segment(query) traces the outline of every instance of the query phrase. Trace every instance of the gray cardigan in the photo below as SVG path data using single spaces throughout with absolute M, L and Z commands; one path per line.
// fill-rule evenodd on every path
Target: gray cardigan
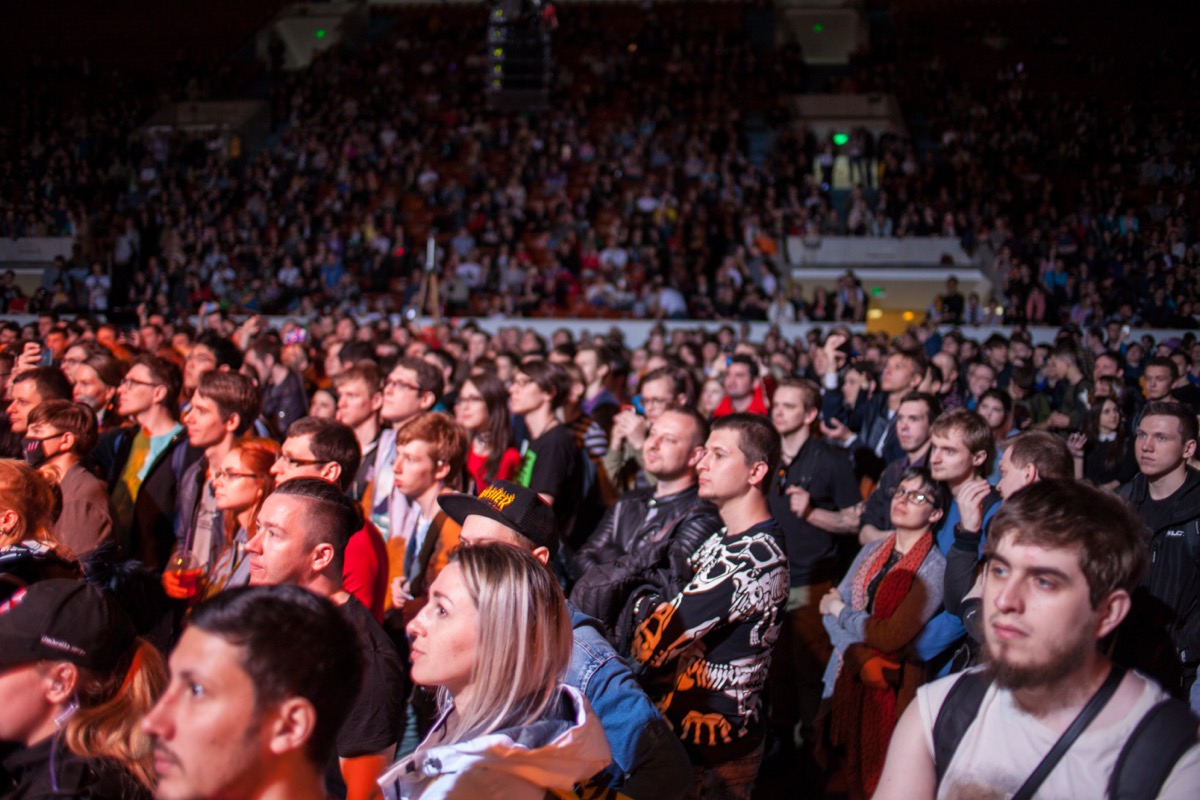
M 866 609 L 855 609 L 850 605 L 851 591 L 854 577 L 867 561 L 888 539 L 866 544 L 859 552 L 837 589 L 847 604 L 838 617 L 823 615 L 822 622 L 838 655 L 830 659 L 825 672 L 823 697 L 827 698 L 832 696 L 842 654 L 852 645 L 860 642 L 884 652 L 894 652 L 905 648 L 942 606 L 945 558 L 935 544 L 919 568 L 910 591 L 890 618 L 884 620 L 874 619 Z

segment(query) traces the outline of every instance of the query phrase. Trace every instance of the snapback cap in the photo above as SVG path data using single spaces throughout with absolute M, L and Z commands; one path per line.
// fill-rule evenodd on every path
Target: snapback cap
M 438 501 L 441 507 L 453 520 L 462 525 L 468 516 L 477 515 L 495 520 L 531 541 L 535 547 L 546 547 L 552 557 L 559 550 L 559 535 L 553 509 L 533 490 L 510 481 L 496 480 L 477 497 L 462 493 L 449 494 L 439 497 Z
M 112 596 L 81 580 L 53 579 L 34 583 L 15 592 L 0 608 L 0 667 L 14 666 L 44 660 L 65 661 L 100 672 L 111 672 L 135 643 L 136 633 L 127 615 Z

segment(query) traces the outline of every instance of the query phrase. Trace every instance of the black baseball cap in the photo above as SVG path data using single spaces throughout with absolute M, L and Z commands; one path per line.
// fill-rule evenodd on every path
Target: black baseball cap
M 37 582 L 15 592 L 0 608 L 0 667 L 16 666 L 44 660 L 65 661 L 99 672 L 112 672 L 135 643 L 136 633 L 127 615 L 112 596 L 81 580 L 52 579 Z
M 552 508 L 533 490 L 510 481 L 496 480 L 477 497 L 462 493 L 442 495 L 438 501 L 441 507 L 453 520 L 462 525 L 468 516 L 477 515 L 492 519 L 510 528 L 533 543 L 535 547 L 546 547 L 552 557 L 557 553 L 559 546 L 559 537 L 556 520 Z

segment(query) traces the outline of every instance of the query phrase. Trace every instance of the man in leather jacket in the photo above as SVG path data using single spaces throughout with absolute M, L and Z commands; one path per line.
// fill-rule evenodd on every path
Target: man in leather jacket
M 652 423 L 643 450 L 644 468 L 655 480 L 656 486 L 627 493 L 607 510 L 598 528 L 577 555 L 573 565 L 580 577 L 570 597 L 578 608 L 602 621 L 612 639 L 628 596 L 640 585 L 663 579 L 662 573 L 688 570 L 687 559 L 705 539 L 722 526 L 714 506 L 698 497 L 696 466 L 703 455 L 709 425 L 699 414 L 688 408 L 674 407 L 664 412 Z

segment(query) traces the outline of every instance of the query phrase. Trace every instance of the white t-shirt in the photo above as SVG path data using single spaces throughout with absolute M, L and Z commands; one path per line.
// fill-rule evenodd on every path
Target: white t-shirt
M 1062 735 L 1017 707 L 1010 691 L 989 686 L 974 722 L 969 726 L 951 761 L 937 792 L 937 800 L 1007 800 L 1012 797 Z M 1109 704 L 1119 704 L 1106 710 L 1077 738 L 1034 795 L 1037 800 L 1074 800 L 1081 798 L 1100 800 L 1106 797 L 1108 783 L 1117 758 L 1129 736 L 1148 710 L 1167 695 L 1156 684 L 1131 671 Z M 1200 796 L 1200 746 L 1193 746 L 1177 763 L 1158 796 L 1162 800 L 1194 800 Z M 917 698 L 927 748 L 934 753 L 932 730 L 943 701 L 959 676 L 953 675 L 918 689 Z M 1128 710 L 1118 708 L 1124 696 Z

